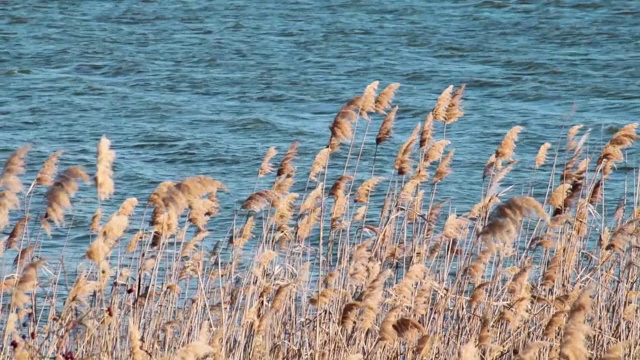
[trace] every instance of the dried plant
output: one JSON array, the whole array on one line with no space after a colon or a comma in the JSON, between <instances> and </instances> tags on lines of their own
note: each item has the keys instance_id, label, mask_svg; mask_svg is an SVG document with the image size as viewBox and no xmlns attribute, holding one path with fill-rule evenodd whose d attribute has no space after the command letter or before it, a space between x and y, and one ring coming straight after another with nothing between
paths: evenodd
<instances>
[{"instance_id":1,"label":"dried plant","mask_svg":"<svg viewBox=\"0 0 640 360\"><path fill-rule=\"evenodd\" d=\"M541 166L546 162L547 154L552 145L547 142L542 145L541 145L535 158L534 169L538 169Z\"/></svg>"},{"instance_id":2,"label":"dried plant","mask_svg":"<svg viewBox=\"0 0 640 360\"><path fill-rule=\"evenodd\" d=\"M375 112L380 114L384 114L388 109L391 109L391 104L394 98L396 91L399 89L400 85L399 83L392 83L386 86L383 90L378 96L375 103Z\"/></svg>"},{"instance_id":3,"label":"dried plant","mask_svg":"<svg viewBox=\"0 0 640 360\"><path fill-rule=\"evenodd\" d=\"M46 211L42 222L45 229L50 234L49 221L53 221L59 228L64 222L64 212L71 207L71 199L79 189L78 182L82 181L89 184L89 177L81 166L67 168L63 173L59 174L54 183L46 193L47 205Z\"/></svg>"},{"instance_id":4,"label":"dried plant","mask_svg":"<svg viewBox=\"0 0 640 360\"><path fill-rule=\"evenodd\" d=\"M377 81L342 107L328 146L308 168L314 184L295 182L302 176L293 164L305 143L293 143L281 161L276 178L263 190L255 191L256 182L234 183L230 201L218 197L218 190L227 191L223 183L204 175L159 183L142 209L135 198L127 198L119 207L91 197L79 184L91 180L80 167L69 168L55 177L59 151L49 158L27 192L21 191L25 149L12 154L5 167L0 195L0 224L6 238L0 237L0 257L4 256L0 295L3 300L1 358L36 359L257 359L431 359L635 359L640 355L637 338L640 291L638 257L639 213L635 202L638 183L633 162L627 162L630 170L609 176L637 139L635 123L621 128L601 150L588 141L590 132L577 125L569 130L565 152L543 166L550 145L561 150L564 139L552 135L542 147L532 169L512 159L520 127L511 128L484 168L475 161L451 162L453 151L447 148L455 138L446 125L462 116L461 102L464 86L447 89L434 109L401 148L401 176L388 168L384 189L374 163L392 164L397 154L378 153L369 132L371 123L355 126L360 117L375 121L396 112L390 106L397 88L393 83L376 96ZM43 226L65 226L45 240L29 220L44 213ZM269 149L257 177L272 173L275 151ZM345 154L334 152L339 142L363 139ZM31 191L37 186L50 186L44 199ZM523 142L523 154L534 155L536 149ZM91 239L88 249L76 250L82 239ZM585 154L600 153L593 165ZM72 223L68 214L74 196ZM420 152L412 154L420 137ZM431 174L436 185L426 186ZM452 169L455 173L440 184Z\"/></svg>"},{"instance_id":5,"label":"dried plant","mask_svg":"<svg viewBox=\"0 0 640 360\"><path fill-rule=\"evenodd\" d=\"M99 200L105 200L110 198L113 194L115 190L114 182L112 178L113 176L112 166L116 156L115 151L110 149L111 141L105 136L103 136L97 146L97 153L96 174L94 178Z\"/></svg>"},{"instance_id":6,"label":"dried plant","mask_svg":"<svg viewBox=\"0 0 640 360\"><path fill-rule=\"evenodd\" d=\"M417 139L418 134L420 130L420 124L418 124L410 136L400 148L397 155L393 168L397 170L399 175L406 175L410 173L412 166L412 162L410 158L413 147Z\"/></svg>"},{"instance_id":7,"label":"dried plant","mask_svg":"<svg viewBox=\"0 0 640 360\"><path fill-rule=\"evenodd\" d=\"M264 157L262 162L258 173L258 177L262 177L274 171L273 165L271 164L271 160L277 153L277 151L275 147L270 147L267 151Z\"/></svg>"},{"instance_id":8,"label":"dried plant","mask_svg":"<svg viewBox=\"0 0 640 360\"><path fill-rule=\"evenodd\" d=\"M38 173L35 180L35 184L48 187L53 185L55 176L56 176L59 158L63 153L63 151L57 151L52 153L44 163L42 167Z\"/></svg>"},{"instance_id":9,"label":"dried plant","mask_svg":"<svg viewBox=\"0 0 640 360\"><path fill-rule=\"evenodd\" d=\"M395 120L398 108L398 106L396 106L386 115L383 121L376 137L376 145L380 145L382 143L390 139L392 134L393 124Z\"/></svg>"},{"instance_id":10,"label":"dried plant","mask_svg":"<svg viewBox=\"0 0 640 360\"><path fill-rule=\"evenodd\" d=\"M503 140L495 152L495 156L496 160L510 160L513 156L516 145L515 143L518 139L518 134L523 130L523 126L516 126L508 131Z\"/></svg>"},{"instance_id":11,"label":"dried plant","mask_svg":"<svg viewBox=\"0 0 640 360\"><path fill-rule=\"evenodd\" d=\"M451 85L445 89L438 98L433 110L432 109L433 116L436 121L446 121L447 112L449 108L452 98L453 85Z\"/></svg>"},{"instance_id":12,"label":"dried plant","mask_svg":"<svg viewBox=\"0 0 640 360\"><path fill-rule=\"evenodd\" d=\"M457 88L453 94L447 108L444 120L445 124L450 124L455 122L464 115L462 108L462 99L463 93L467 85L463 84Z\"/></svg>"},{"instance_id":13,"label":"dried plant","mask_svg":"<svg viewBox=\"0 0 640 360\"><path fill-rule=\"evenodd\" d=\"M312 165L311 170L309 175L309 179L318 181L318 176L324 171L328 164L331 151L332 150L328 148L323 148L325 149L320 150L316 156Z\"/></svg>"}]
</instances>

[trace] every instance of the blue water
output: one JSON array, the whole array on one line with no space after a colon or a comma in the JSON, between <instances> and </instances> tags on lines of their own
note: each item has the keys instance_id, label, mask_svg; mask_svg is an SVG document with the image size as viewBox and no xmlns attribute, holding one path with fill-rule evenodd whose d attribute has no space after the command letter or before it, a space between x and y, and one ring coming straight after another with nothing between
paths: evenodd
<instances>
[{"instance_id":1,"label":"blue water","mask_svg":"<svg viewBox=\"0 0 640 360\"><path fill-rule=\"evenodd\" d=\"M30 182L43 160L54 150L64 149L60 167L81 164L93 173L96 143L103 133L111 139L118 156L115 166L117 194L109 207L131 195L144 199L160 181L204 173L225 182L233 192L220 196L228 215L254 189L256 172L266 149L273 145L282 151L295 139L301 140L299 169L306 172L315 153L327 143L329 125L340 106L374 80L402 83L396 102L400 107L394 138L380 149L390 174L389 161L416 123L423 120L440 92L450 84L466 83L465 116L446 131L456 150L452 174L440 190L461 209L479 199L482 167L510 126L525 125L517 150L523 168L529 169L538 146L545 141L559 142L567 127L579 122L592 129L592 144L601 144L615 128L640 119L640 2L606 1L454 1L443 2L393 1L281 1L275 2L231 1L0 1L0 162L21 144L32 143L26 182ZM96 206L94 191L85 187L78 193L77 208L86 209L80 219L85 221ZM72 241L84 250L87 236L80 235ZM305 181L301 175L296 190L304 190ZM270 186L265 179L257 187ZM378 118L371 131L377 131Z\"/></svg>"}]
</instances>

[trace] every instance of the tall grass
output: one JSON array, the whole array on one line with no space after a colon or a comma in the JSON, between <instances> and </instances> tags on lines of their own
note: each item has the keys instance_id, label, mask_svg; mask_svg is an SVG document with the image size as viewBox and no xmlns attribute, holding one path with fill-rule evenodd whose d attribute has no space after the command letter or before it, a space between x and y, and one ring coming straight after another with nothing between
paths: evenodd
<instances>
[{"instance_id":1,"label":"tall grass","mask_svg":"<svg viewBox=\"0 0 640 360\"><path fill-rule=\"evenodd\" d=\"M306 145L294 141L277 164L277 149L269 148L257 173L253 193L237 194L246 199L233 214L230 229L208 226L209 219L219 215L218 191L228 191L223 183L206 176L190 176L179 182L161 182L147 199L128 198L114 214L102 214L114 191L113 168L117 150L105 136L98 141L94 181L98 202L89 229L78 229L70 216L74 195L92 185L87 170L76 166L58 172L57 161L64 153L54 152L27 190L22 184L29 147L20 148L7 159L0 178L0 229L6 235L0 247L3 269L0 295L2 334L1 359L390 359L631 359L640 357L638 303L640 295L638 203L612 175L625 159L625 150L637 141L637 122L623 127L600 149L587 148L589 132L573 126L565 138L543 142L536 158L517 158L516 149L522 127L514 126L489 154L483 178L466 180L483 183L480 202L460 213L452 211L456 199L439 201L438 186L448 180L455 152L455 122L461 121L464 86L446 88L425 118L394 153L379 151L393 135L395 115L403 109L392 104L400 84L391 84L379 93L376 81L342 107L331 124L326 148L318 150L312 165L298 164L298 148ZM57 259L37 256L50 235L82 233L92 241L84 254L67 254ZM502 184L515 167L548 178L548 187L518 193ZM375 146L376 159L363 159L364 149ZM306 183L305 192L292 192L295 182ZM34 196L37 187L47 188L45 199Z\"/></svg>"}]
</instances>

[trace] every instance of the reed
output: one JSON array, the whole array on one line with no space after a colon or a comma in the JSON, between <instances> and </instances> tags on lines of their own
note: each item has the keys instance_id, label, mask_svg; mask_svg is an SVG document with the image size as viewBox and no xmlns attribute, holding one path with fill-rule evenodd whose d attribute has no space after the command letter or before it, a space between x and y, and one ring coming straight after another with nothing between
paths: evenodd
<instances>
[{"instance_id":1,"label":"reed","mask_svg":"<svg viewBox=\"0 0 640 360\"><path fill-rule=\"evenodd\" d=\"M0 269L0 321L3 325L0 359L454 359L632 359L640 357L640 288L638 204L627 188L639 188L638 178L629 179L618 170L638 138L637 123L626 124L600 147L583 125L571 126L566 135L547 139L530 160L514 151L524 128L515 124L493 148L477 149L489 159L479 178L465 177L465 183L478 182L481 190L457 200L449 191L450 173L467 173L470 165L454 157L467 144L456 141L457 122L464 121L463 102L465 86L449 86L425 108L431 109L409 135L391 136L400 107L394 104L400 85L392 82L379 93L377 80L345 104L329 124L329 144L321 150L307 149L305 142L293 142L275 167L276 148L268 148L254 179L233 186L241 192L217 197L226 185L208 176L189 176L179 180L160 182L145 201L131 198L116 204L113 166L117 150L105 136L98 141L93 192L79 185L92 183L83 167L72 166L58 174L57 163L62 151L53 153L33 179L26 179L29 145L8 156L0 176ZM87 248L76 254L70 241L77 238L87 239ZM302 166L297 152L317 154L310 165ZM65 249L58 258L48 252L49 243ZM368 135L369 124L380 126L377 134ZM25 191L23 180L33 184ZM82 203L74 197L82 191ZM362 157L373 153L377 160ZM366 126L356 126L364 118Z\"/></svg>"}]
</instances>

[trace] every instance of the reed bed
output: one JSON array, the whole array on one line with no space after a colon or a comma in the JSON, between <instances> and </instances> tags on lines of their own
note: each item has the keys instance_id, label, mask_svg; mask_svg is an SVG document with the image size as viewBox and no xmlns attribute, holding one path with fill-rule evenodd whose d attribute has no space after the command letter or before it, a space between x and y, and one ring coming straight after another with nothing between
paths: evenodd
<instances>
[{"instance_id":1,"label":"reed bed","mask_svg":"<svg viewBox=\"0 0 640 360\"><path fill-rule=\"evenodd\" d=\"M23 185L29 146L18 149L6 161L0 177L1 288L2 359L441 359L640 359L638 303L640 295L638 179L631 179L637 188L630 197L626 180L613 176L638 137L636 123L622 127L599 150L589 146L590 131L579 125L570 128L565 138L542 141L536 158L518 157L517 144L524 128L515 125L493 149L488 149L483 178L469 179L483 184L479 202L462 212L453 211L455 199L441 201L437 189L447 181L455 154L455 123L463 120L464 86L448 86L410 134L394 134L394 121L403 108L393 103L399 83L380 89L377 80L339 109L329 128L326 147L318 150L312 164L298 164L298 151L305 143L294 142L288 149L269 148L256 175L254 192L236 195L246 200L230 216L229 228L209 226L209 219L221 215L218 194L228 188L212 177L194 175L177 182L162 181L147 199L130 198L118 205L109 203L118 186L113 179L117 150L105 136L98 141L94 171L77 166L58 170L59 151L51 155L28 188ZM39 256L50 238L71 233L82 233L90 241L85 253L49 258ZM89 193L94 185L96 201L90 227L82 229L73 226L74 196L79 192ZM547 184L516 193L513 187L503 185L515 169L547 178ZM390 151L391 137L405 138L402 145ZM375 147L374 159L364 159L365 148ZM305 184L304 191L294 192L294 184ZM34 196L41 188L45 197Z\"/></svg>"}]
</instances>

